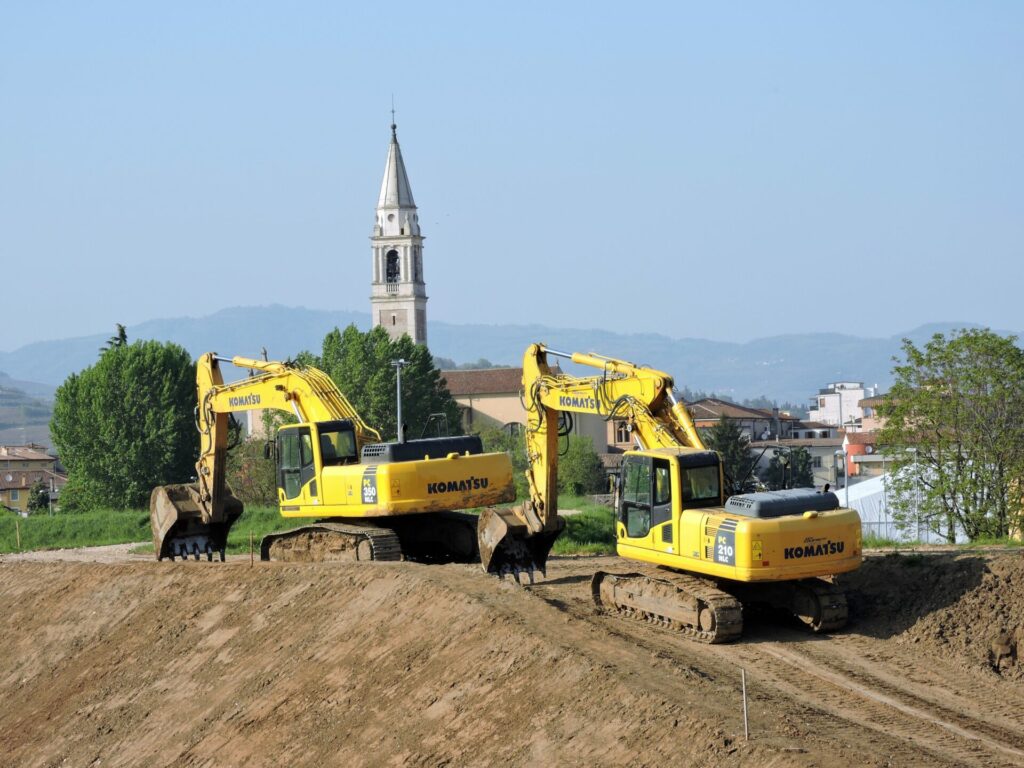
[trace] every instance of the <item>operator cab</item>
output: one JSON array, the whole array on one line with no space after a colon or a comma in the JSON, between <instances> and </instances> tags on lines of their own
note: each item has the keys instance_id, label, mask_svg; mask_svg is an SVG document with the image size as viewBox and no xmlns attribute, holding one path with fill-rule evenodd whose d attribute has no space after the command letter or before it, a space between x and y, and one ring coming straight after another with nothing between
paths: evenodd
<instances>
[{"instance_id":1,"label":"operator cab","mask_svg":"<svg viewBox=\"0 0 1024 768\"><path fill-rule=\"evenodd\" d=\"M313 480L318 472L314 454L314 441L318 444L321 467L336 466L359 463L354 424L349 420L335 420L308 424L285 424L278 430L276 446L278 486L284 493L284 499L295 499L300 495L301 489Z\"/></svg>"},{"instance_id":2,"label":"operator cab","mask_svg":"<svg viewBox=\"0 0 1024 768\"><path fill-rule=\"evenodd\" d=\"M648 536L652 528L670 521L674 508L680 510L720 506L722 502L721 469L719 455L712 451L698 451L682 453L653 451L649 453L629 453L624 458L620 477L617 510L617 518L624 527L627 538L642 538Z\"/></svg>"}]
</instances>

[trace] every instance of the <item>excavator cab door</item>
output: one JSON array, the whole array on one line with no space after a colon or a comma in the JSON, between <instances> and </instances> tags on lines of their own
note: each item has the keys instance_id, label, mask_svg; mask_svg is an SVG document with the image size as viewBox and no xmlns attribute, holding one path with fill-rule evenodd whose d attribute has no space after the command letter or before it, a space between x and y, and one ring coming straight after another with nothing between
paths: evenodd
<instances>
[{"instance_id":1,"label":"excavator cab door","mask_svg":"<svg viewBox=\"0 0 1024 768\"><path fill-rule=\"evenodd\" d=\"M649 536L651 525L651 488L653 463L651 458L646 456L626 456L622 468L622 489L620 495L617 530L618 538L643 539ZM640 543L634 540L630 543Z\"/></svg>"},{"instance_id":2,"label":"excavator cab door","mask_svg":"<svg viewBox=\"0 0 1024 768\"><path fill-rule=\"evenodd\" d=\"M628 539L630 544L660 550L673 551L672 509L673 487L672 462L665 458L638 455L626 457L623 464L619 511L618 537Z\"/></svg>"},{"instance_id":3,"label":"excavator cab door","mask_svg":"<svg viewBox=\"0 0 1024 768\"><path fill-rule=\"evenodd\" d=\"M313 443L314 436L310 425L287 425L280 428L277 438L278 469L277 474L279 497L282 504L297 505L316 503L318 492L316 480L317 472L314 458Z\"/></svg>"}]
</instances>

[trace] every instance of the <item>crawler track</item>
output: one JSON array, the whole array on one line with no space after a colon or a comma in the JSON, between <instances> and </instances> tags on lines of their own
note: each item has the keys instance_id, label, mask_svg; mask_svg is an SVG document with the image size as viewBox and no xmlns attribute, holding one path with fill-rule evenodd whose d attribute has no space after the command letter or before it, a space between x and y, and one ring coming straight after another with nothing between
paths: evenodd
<instances>
[{"instance_id":1,"label":"crawler track","mask_svg":"<svg viewBox=\"0 0 1024 768\"><path fill-rule=\"evenodd\" d=\"M397 534L391 529L367 525L327 522L321 522L267 535L261 541L261 560L308 561L331 561L336 560L359 561L397 561L402 559L402 548Z\"/></svg>"},{"instance_id":2,"label":"crawler track","mask_svg":"<svg viewBox=\"0 0 1024 768\"><path fill-rule=\"evenodd\" d=\"M742 635L742 605L734 597L716 587L712 582L692 576L671 571L653 570L649 573L634 573L619 575L598 571L593 577L591 588L595 604L623 616L659 625L705 643L727 643Z\"/></svg>"}]
</instances>

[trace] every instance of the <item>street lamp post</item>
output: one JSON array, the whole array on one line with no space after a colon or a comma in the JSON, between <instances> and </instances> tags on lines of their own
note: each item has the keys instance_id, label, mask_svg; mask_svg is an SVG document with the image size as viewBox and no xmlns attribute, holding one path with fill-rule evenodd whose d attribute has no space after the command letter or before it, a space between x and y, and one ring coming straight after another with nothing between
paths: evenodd
<instances>
[{"instance_id":1,"label":"street lamp post","mask_svg":"<svg viewBox=\"0 0 1024 768\"><path fill-rule=\"evenodd\" d=\"M838 468L840 459L842 460L843 474L843 479L845 491L845 507L849 509L849 485L847 461L847 453L844 445L843 450L838 450L834 452L836 468L837 468L836 477L837 483L839 475Z\"/></svg>"},{"instance_id":2,"label":"street lamp post","mask_svg":"<svg viewBox=\"0 0 1024 768\"><path fill-rule=\"evenodd\" d=\"M408 362L404 359L392 360L392 364L396 369L396 388L397 410L397 438L399 443L404 442L404 430L402 414L401 377L401 370Z\"/></svg>"}]
</instances>

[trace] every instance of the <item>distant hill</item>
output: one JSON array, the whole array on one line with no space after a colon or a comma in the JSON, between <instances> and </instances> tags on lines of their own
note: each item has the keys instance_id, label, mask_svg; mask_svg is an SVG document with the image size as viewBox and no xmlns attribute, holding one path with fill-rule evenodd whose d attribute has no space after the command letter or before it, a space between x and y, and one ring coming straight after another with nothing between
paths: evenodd
<instances>
[{"instance_id":1,"label":"distant hill","mask_svg":"<svg viewBox=\"0 0 1024 768\"><path fill-rule=\"evenodd\" d=\"M937 323L885 338L868 338L849 335L816 333L767 337L743 343L671 338L657 334L622 334L604 330L555 328L538 325L494 325L429 323L430 348L435 355L460 363L485 358L497 364L518 365L526 345L537 340L567 351L592 351L658 367L672 374L678 385L738 399L762 396L781 401L805 402L822 386L836 380L858 380L888 388L893 356L898 353L903 336L922 343L934 333L974 325L967 323ZM227 355L257 356L265 346L271 359L291 358L302 349L317 351L326 332L352 323L364 330L370 326L370 315L364 312L324 311L274 306L229 308L203 318L177 318L148 321L128 328L129 341L148 338L179 343L195 356L211 350ZM60 384L68 374L93 364L110 333L30 344L12 352L0 353L0 369L18 378L52 387Z\"/></svg>"},{"instance_id":2,"label":"distant hill","mask_svg":"<svg viewBox=\"0 0 1024 768\"><path fill-rule=\"evenodd\" d=\"M29 396L25 391L7 386L12 380L9 376L0 375L0 444L6 445L34 443L50 446L48 423L52 415L52 400ZM34 385L34 391L48 391L52 394L53 389ZM18 382L25 384L32 386L32 382Z\"/></svg>"},{"instance_id":3,"label":"distant hill","mask_svg":"<svg viewBox=\"0 0 1024 768\"><path fill-rule=\"evenodd\" d=\"M26 381L15 379L4 372L0 370L0 390L19 390L29 396L46 400L52 400L55 390L55 386L31 381Z\"/></svg>"}]
</instances>

